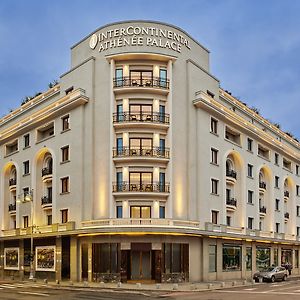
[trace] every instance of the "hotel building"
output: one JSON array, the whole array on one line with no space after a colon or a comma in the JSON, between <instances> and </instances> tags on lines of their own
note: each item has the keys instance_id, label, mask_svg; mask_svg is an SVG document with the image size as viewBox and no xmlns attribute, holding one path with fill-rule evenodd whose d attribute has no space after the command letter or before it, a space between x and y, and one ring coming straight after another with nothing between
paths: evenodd
<instances>
[{"instance_id":1,"label":"hotel building","mask_svg":"<svg viewBox=\"0 0 300 300\"><path fill-rule=\"evenodd\" d=\"M32 257L36 277L71 281L174 282L251 278L256 270L274 264L292 263L294 274L299 274L300 216L300 144L294 139L221 88L219 80L209 72L209 51L180 28L159 22L145 21L126 21L101 27L71 48L71 69L61 76L58 84L23 104L0 120L0 209L1 213L0 262L0 276L28 277Z\"/></svg>"}]
</instances>

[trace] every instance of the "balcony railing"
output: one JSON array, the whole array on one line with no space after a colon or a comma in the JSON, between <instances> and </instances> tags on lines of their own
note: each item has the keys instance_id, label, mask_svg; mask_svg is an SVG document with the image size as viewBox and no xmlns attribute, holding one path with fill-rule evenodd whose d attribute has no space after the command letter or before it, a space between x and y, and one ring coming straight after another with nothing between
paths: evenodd
<instances>
[{"instance_id":1,"label":"balcony railing","mask_svg":"<svg viewBox=\"0 0 300 300\"><path fill-rule=\"evenodd\" d=\"M169 80L164 78L156 77L143 76L138 78L124 77L114 78L113 82L114 88L131 87L150 87L164 89L169 89Z\"/></svg>"},{"instance_id":2,"label":"balcony railing","mask_svg":"<svg viewBox=\"0 0 300 300\"><path fill-rule=\"evenodd\" d=\"M284 197L290 198L289 197L289 191L284 191Z\"/></svg>"},{"instance_id":3,"label":"balcony railing","mask_svg":"<svg viewBox=\"0 0 300 300\"><path fill-rule=\"evenodd\" d=\"M229 177L236 179L237 179L237 175L236 171L232 170L226 170L226 176Z\"/></svg>"},{"instance_id":4,"label":"balcony railing","mask_svg":"<svg viewBox=\"0 0 300 300\"><path fill-rule=\"evenodd\" d=\"M285 220L286 219L289 219L290 215L287 211L284 215Z\"/></svg>"},{"instance_id":5,"label":"balcony railing","mask_svg":"<svg viewBox=\"0 0 300 300\"><path fill-rule=\"evenodd\" d=\"M261 213L266 214L266 208L267 207L263 206L259 208L259 212Z\"/></svg>"},{"instance_id":6,"label":"balcony railing","mask_svg":"<svg viewBox=\"0 0 300 300\"><path fill-rule=\"evenodd\" d=\"M135 183L122 182L118 183L113 183L113 192L154 192L165 193L169 193L169 187L170 187L169 183Z\"/></svg>"},{"instance_id":7,"label":"balcony railing","mask_svg":"<svg viewBox=\"0 0 300 300\"><path fill-rule=\"evenodd\" d=\"M152 123L169 124L169 114L156 112L147 112L139 111L137 112L130 112L114 113L113 116L113 122L116 123L140 122L147 123Z\"/></svg>"},{"instance_id":8,"label":"balcony railing","mask_svg":"<svg viewBox=\"0 0 300 300\"><path fill-rule=\"evenodd\" d=\"M234 198L227 198L226 201L226 205L235 206L236 208L237 204L237 200Z\"/></svg>"},{"instance_id":9,"label":"balcony railing","mask_svg":"<svg viewBox=\"0 0 300 300\"><path fill-rule=\"evenodd\" d=\"M259 181L259 188L264 189L266 189L266 183L261 181L260 183Z\"/></svg>"},{"instance_id":10,"label":"balcony railing","mask_svg":"<svg viewBox=\"0 0 300 300\"><path fill-rule=\"evenodd\" d=\"M17 182L15 178L11 178L10 180L9 178L9 186L13 186L16 185Z\"/></svg>"},{"instance_id":11,"label":"balcony railing","mask_svg":"<svg viewBox=\"0 0 300 300\"><path fill-rule=\"evenodd\" d=\"M47 196L43 196L41 199L41 204L43 205L52 204L52 197Z\"/></svg>"},{"instance_id":12,"label":"balcony railing","mask_svg":"<svg viewBox=\"0 0 300 300\"><path fill-rule=\"evenodd\" d=\"M113 156L114 158L119 157L146 157L165 158L169 158L169 148L163 148L157 147L151 148L141 147L143 148L125 147L116 147L118 148L113 148Z\"/></svg>"},{"instance_id":13,"label":"balcony railing","mask_svg":"<svg viewBox=\"0 0 300 300\"><path fill-rule=\"evenodd\" d=\"M9 212L16 211L16 203L12 204L9 204L8 208Z\"/></svg>"},{"instance_id":14,"label":"balcony railing","mask_svg":"<svg viewBox=\"0 0 300 300\"><path fill-rule=\"evenodd\" d=\"M43 168L42 171L42 177L50 175L52 175L52 168L46 167L47 168Z\"/></svg>"}]
</instances>

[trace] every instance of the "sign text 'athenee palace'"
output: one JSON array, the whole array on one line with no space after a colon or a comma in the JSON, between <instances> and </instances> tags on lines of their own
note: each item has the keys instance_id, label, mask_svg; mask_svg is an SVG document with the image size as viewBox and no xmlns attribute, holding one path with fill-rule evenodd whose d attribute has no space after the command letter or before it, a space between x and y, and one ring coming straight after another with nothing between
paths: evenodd
<instances>
[{"instance_id":1,"label":"sign text 'athenee palace'","mask_svg":"<svg viewBox=\"0 0 300 300\"><path fill-rule=\"evenodd\" d=\"M93 49L95 49L99 42L99 48L97 48L100 53L111 48L114 48L128 46L146 46L163 48L167 48L175 51L181 53L181 47L184 46L190 49L190 42L185 37L180 34L170 30L163 29L152 27L129 26L124 28L118 28L97 34L93 34L90 40L89 46Z\"/></svg>"}]
</instances>

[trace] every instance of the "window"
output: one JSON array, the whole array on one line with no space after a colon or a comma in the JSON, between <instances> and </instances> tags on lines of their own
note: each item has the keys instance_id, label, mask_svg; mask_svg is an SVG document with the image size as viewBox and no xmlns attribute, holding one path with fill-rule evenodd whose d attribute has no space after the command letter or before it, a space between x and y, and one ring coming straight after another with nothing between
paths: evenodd
<instances>
[{"instance_id":1,"label":"window","mask_svg":"<svg viewBox=\"0 0 300 300\"><path fill-rule=\"evenodd\" d=\"M131 206L130 209L130 217L133 218L151 218L151 207L149 206Z\"/></svg>"},{"instance_id":2,"label":"window","mask_svg":"<svg viewBox=\"0 0 300 300\"><path fill-rule=\"evenodd\" d=\"M231 226L231 217L230 216L226 216L226 224L227 226Z\"/></svg>"},{"instance_id":3,"label":"window","mask_svg":"<svg viewBox=\"0 0 300 300\"><path fill-rule=\"evenodd\" d=\"M299 175L299 165L296 165L296 175Z\"/></svg>"},{"instance_id":4,"label":"window","mask_svg":"<svg viewBox=\"0 0 300 300\"><path fill-rule=\"evenodd\" d=\"M19 150L18 147L18 140L15 140L11 142L7 144L6 143L5 150L6 148L5 155L9 155L18 151Z\"/></svg>"},{"instance_id":5,"label":"window","mask_svg":"<svg viewBox=\"0 0 300 300\"><path fill-rule=\"evenodd\" d=\"M117 191L119 192L123 190L123 173L121 172L117 172L116 175L116 179L117 183L116 190Z\"/></svg>"},{"instance_id":6,"label":"window","mask_svg":"<svg viewBox=\"0 0 300 300\"><path fill-rule=\"evenodd\" d=\"M209 245L209 272L216 272L217 262L216 263L217 257L217 246L215 245Z\"/></svg>"},{"instance_id":7,"label":"window","mask_svg":"<svg viewBox=\"0 0 300 300\"><path fill-rule=\"evenodd\" d=\"M248 197L247 201L249 204L253 204L253 192L254 191L248 190Z\"/></svg>"},{"instance_id":8,"label":"window","mask_svg":"<svg viewBox=\"0 0 300 300\"><path fill-rule=\"evenodd\" d=\"M218 121L216 119L212 118L211 117L210 132L216 134L218 133Z\"/></svg>"},{"instance_id":9,"label":"window","mask_svg":"<svg viewBox=\"0 0 300 300\"><path fill-rule=\"evenodd\" d=\"M275 232L278 233L279 233L280 229L280 223L276 223L275 226L276 224L275 228Z\"/></svg>"},{"instance_id":10,"label":"window","mask_svg":"<svg viewBox=\"0 0 300 300\"><path fill-rule=\"evenodd\" d=\"M253 140L249 138L247 140L247 150L252 152L253 150Z\"/></svg>"},{"instance_id":11,"label":"window","mask_svg":"<svg viewBox=\"0 0 300 300\"><path fill-rule=\"evenodd\" d=\"M65 115L62 119L62 131L65 131L70 129L70 119L68 114L66 117Z\"/></svg>"},{"instance_id":12,"label":"window","mask_svg":"<svg viewBox=\"0 0 300 300\"><path fill-rule=\"evenodd\" d=\"M275 265L276 267L278 264L278 250L279 249L275 248L273 254L274 252L274 256L272 257L274 257L274 261L273 262Z\"/></svg>"},{"instance_id":13,"label":"window","mask_svg":"<svg viewBox=\"0 0 300 300\"><path fill-rule=\"evenodd\" d=\"M270 150L261 145L258 145L258 155L261 157L266 158L264 159L269 159L270 157Z\"/></svg>"},{"instance_id":14,"label":"window","mask_svg":"<svg viewBox=\"0 0 300 300\"><path fill-rule=\"evenodd\" d=\"M164 243L162 249L162 259L164 262L163 270L162 271L167 274L178 273L183 273L187 271L186 268L189 255L189 245L187 244L171 243Z\"/></svg>"},{"instance_id":15,"label":"window","mask_svg":"<svg viewBox=\"0 0 300 300\"><path fill-rule=\"evenodd\" d=\"M159 122L162 123L166 123L167 121L167 119L165 111L165 106L163 105L159 105Z\"/></svg>"},{"instance_id":16,"label":"window","mask_svg":"<svg viewBox=\"0 0 300 300\"><path fill-rule=\"evenodd\" d=\"M69 177L63 177L65 178L61 178L61 193L68 193L69 191Z\"/></svg>"},{"instance_id":17,"label":"window","mask_svg":"<svg viewBox=\"0 0 300 300\"><path fill-rule=\"evenodd\" d=\"M279 188L279 177L277 176L275 176L275 187L278 188Z\"/></svg>"},{"instance_id":18,"label":"window","mask_svg":"<svg viewBox=\"0 0 300 300\"><path fill-rule=\"evenodd\" d=\"M28 195L29 195L29 187L25 187L24 189L23 187L23 192L24 198L25 200L25 196Z\"/></svg>"},{"instance_id":19,"label":"window","mask_svg":"<svg viewBox=\"0 0 300 300\"><path fill-rule=\"evenodd\" d=\"M62 158L62 162L66 162L69 161L69 146L66 146L61 148Z\"/></svg>"},{"instance_id":20,"label":"window","mask_svg":"<svg viewBox=\"0 0 300 300\"><path fill-rule=\"evenodd\" d=\"M29 227L29 217L27 216L23 216L23 228L25 228Z\"/></svg>"},{"instance_id":21,"label":"window","mask_svg":"<svg viewBox=\"0 0 300 300\"><path fill-rule=\"evenodd\" d=\"M300 227L297 227L297 236L300 236Z\"/></svg>"},{"instance_id":22,"label":"window","mask_svg":"<svg viewBox=\"0 0 300 300\"><path fill-rule=\"evenodd\" d=\"M116 208L116 217L118 218L122 218L123 216L123 209L122 205L117 205Z\"/></svg>"},{"instance_id":23,"label":"window","mask_svg":"<svg viewBox=\"0 0 300 300\"><path fill-rule=\"evenodd\" d=\"M254 219L252 217L248 217L248 227L249 229L253 229L253 227Z\"/></svg>"},{"instance_id":24,"label":"window","mask_svg":"<svg viewBox=\"0 0 300 300\"><path fill-rule=\"evenodd\" d=\"M211 193L217 195L218 193L218 180L214 179L211 179Z\"/></svg>"},{"instance_id":25,"label":"window","mask_svg":"<svg viewBox=\"0 0 300 300\"><path fill-rule=\"evenodd\" d=\"M216 164L218 164L218 150L217 150L213 148L211 148L211 163Z\"/></svg>"},{"instance_id":26,"label":"window","mask_svg":"<svg viewBox=\"0 0 300 300\"><path fill-rule=\"evenodd\" d=\"M278 165L279 165L279 154L277 153L275 153L275 164Z\"/></svg>"},{"instance_id":27,"label":"window","mask_svg":"<svg viewBox=\"0 0 300 300\"><path fill-rule=\"evenodd\" d=\"M121 122L124 121L123 106L123 104L118 104L117 107L117 122Z\"/></svg>"},{"instance_id":28,"label":"window","mask_svg":"<svg viewBox=\"0 0 300 300\"><path fill-rule=\"evenodd\" d=\"M92 266L94 274L115 274L120 272L120 244L116 243L93 243L92 246L92 254L93 260L93 264Z\"/></svg>"},{"instance_id":29,"label":"window","mask_svg":"<svg viewBox=\"0 0 300 300\"><path fill-rule=\"evenodd\" d=\"M68 209L65 209L61 210L61 223L67 223L68 221Z\"/></svg>"},{"instance_id":30,"label":"window","mask_svg":"<svg viewBox=\"0 0 300 300\"><path fill-rule=\"evenodd\" d=\"M159 209L159 218L160 218L164 219L165 217L165 206L160 206Z\"/></svg>"},{"instance_id":31,"label":"window","mask_svg":"<svg viewBox=\"0 0 300 300\"><path fill-rule=\"evenodd\" d=\"M50 214L51 215L47 215L47 225L52 225L52 215Z\"/></svg>"},{"instance_id":32,"label":"window","mask_svg":"<svg viewBox=\"0 0 300 300\"><path fill-rule=\"evenodd\" d=\"M292 165L291 162L292 161L290 161L285 158L283 158L283 168L287 169L291 171L292 167L290 166Z\"/></svg>"},{"instance_id":33,"label":"window","mask_svg":"<svg viewBox=\"0 0 300 300\"><path fill-rule=\"evenodd\" d=\"M167 191L165 177L166 177L164 172L160 172L159 175L159 192L165 192Z\"/></svg>"},{"instance_id":34,"label":"window","mask_svg":"<svg viewBox=\"0 0 300 300\"><path fill-rule=\"evenodd\" d=\"M240 145L241 141L240 142L241 138L241 137L240 133L228 127L226 127L225 130L225 139L230 141L236 144Z\"/></svg>"},{"instance_id":35,"label":"window","mask_svg":"<svg viewBox=\"0 0 300 300\"><path fill-rule=\"evenodd\" d=\"M23 172L24 170L23 174L25 175L29 174L30 170L29 172L29 161L25 161L24 163L23 161Z\"/></svg>"},{"instance_id":36,"label":"window","mask_svg":"<svg viewBox=\"0 0 300 300\"><path fill-rule=\"evenodd\" d=\"M256 269L261 270L266 268L270 266L270 248L257 247L256 250Z\"/></svg>"},{"instance_id":37,"label":"window","mask_svg":"<svg viewBox=\"0 0 300 300\"><path fill-rule=\"evenodd\" d=\"M252 179L253 175L253 165L249 164L248 165L248 177L251 177Z\"/></svg>"},{"instance_id":38,"label":"window","mask_svg":"<svg viewBox=\"0 0 300 300\"><path fill-rule=\"evenodd\" d=\"M231 245L225 245L224 243L223 248L223 270L226 271L237 271L241 270L241 246Z\"/></svg>"},{"instance_id":39,"label":"window","mask_svg":"<svg viewBox=\"0 0 300 300\"><path fill-rule=\"evenodd\" d=\"M299 250L295 250L295 259L294 268L299 268Z\"/></svg>"},{"instance_id":40,"label":"window","mask_svg":"<svg viewBox=\"0 0 300 300\"><path fill-rule=\"evenodd\" d=\"M123 69L121 68L117 68L115 71L115 87L122 87L123 85Z\"/></svg>"},{"instance_id":41,"label":"window","mask_svg":"<svg viewBox=\"0 0 300 300\"><path fill-rule=\"evenodd\" d=\"M300 216L300 206L297 205L296 208L296 215L299 216Z\"/></svg>"},{"instance_id":42,"label":"window","mask_svg":"<svg viewBox=\"0 0 300 300\"><path fill-rule=\"evenodd\" d=\"M24 148L26 148L30 146L30 136L31 135L27 134L23 136L24 146Z\"/></svg>"},{"instance_id":43,"label":"window","mask_svg":"<svg viewBox=\"0 0 300 300\"><path fill-rule=\"evenodd\" d=\"M160 69L159 72L159 86L162 87L167 87L167 70L165 69Z\"/></svg>"},{"instance_id":44,"label":"window","mask_svg":"<svg viewBox=\"0 0 300 300\"><path fill-rule=\"evenodd\" d=\"M118 156L123 155L123 138L117 138L116 142L117 150L117 154Z\"/></svg>"},{"instance_id":45,"label":"window","mask_svg":"<svg viewBox=\"0 0 300 300\"><path fill-rule=\"evenodd\" d=\"M52 122L38 129L37 130L37 142L41 141L48 138L52 136L54 136L54 122Z\"/></svg>"},{"instance_id":46,"label":"window","mask_svg":"<svg viewBox=\"0 0 300 300\"><path fill-rule=\"evenodd\" d=\"M250 247L246 247L246 270L252 270L252 248Z\"/></svg>"},{"instance_id":47,"label":"window","mask_svg":"<svg viewBox=\"0 0 300 300\"><path fill-rule=\"evenodd\" d=\"M275 199L275 210L278 211L279 211L280 200L279 199Z\"/></svg>"},{"instance_id":48,"label":"window","mask_svg":"<svg viewBox=\"0 0 300 300\"><path fill-rule=\"evenodd\" d=\"M296 195L299 196L299 191L300 193L299 186L299 185L296 185Z\"/></svg>"},{"instance_id":49,"label":"window","mask_svg":"<svg viewBox=\"0 0 300 300\"><path fill-rule=\"evenodd\" d=\"M211 211L212 223L214 224L218 224L218 211L211 210L213 211Z\"/></svg>"}]
</instances>

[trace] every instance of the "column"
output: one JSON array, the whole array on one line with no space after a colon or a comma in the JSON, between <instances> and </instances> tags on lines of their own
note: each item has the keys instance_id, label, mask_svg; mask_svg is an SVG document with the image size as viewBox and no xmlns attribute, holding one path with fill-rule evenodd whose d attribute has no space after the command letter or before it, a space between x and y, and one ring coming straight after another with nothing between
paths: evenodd
<instances>
[{"instance_id":1,"label":"column","mask_svg":"<svg viewBox=\"0 0 300 300\"><path fill-rule=\"evenodd\" d=\"M79 255L77 239L76 237L71 237L70 240L70 280L73 281L78 281L79 276L78 259Z\"/></svg>"},{"instance_id":2,"label":"column","mask_svg":"<svg viewBox=\"0 0 300 300\"><path fill-rule=\"evenodd\" d=\"M88 281L91 282L92 282L92 243L89 243L88 246Z\"/></svg>"},{"instance_id":3,"label":"column","mask_svg":"<svg viewBox=\"0 0 300 300\"><path fill-rule=\"evenodd\" d=\"M21 239L19 241L19 267L20 265L19 273L19 277L22 281L24 277L24 241L25 240Z\"/></svg>"},{"instance_id":4,"label":"column","mask_svg":"<svg viewBox=\"0 0 300 300\"><path fill-rule=\"evenodd\" d=\"M4 279L4 243L2 240L0 243L0 275L1 279Z\"/></svg>"},{"instance_id":5,"label":"column","mask_svg":"<svg viewBox=\"0 0 300 300\"><path fill-rule=\"evenodd\" d=\"M61 277L62 261L62 241L61 237L56 237L56 277L55 279L59 281L61 281Z\"/></svg>"}]
</instances>

